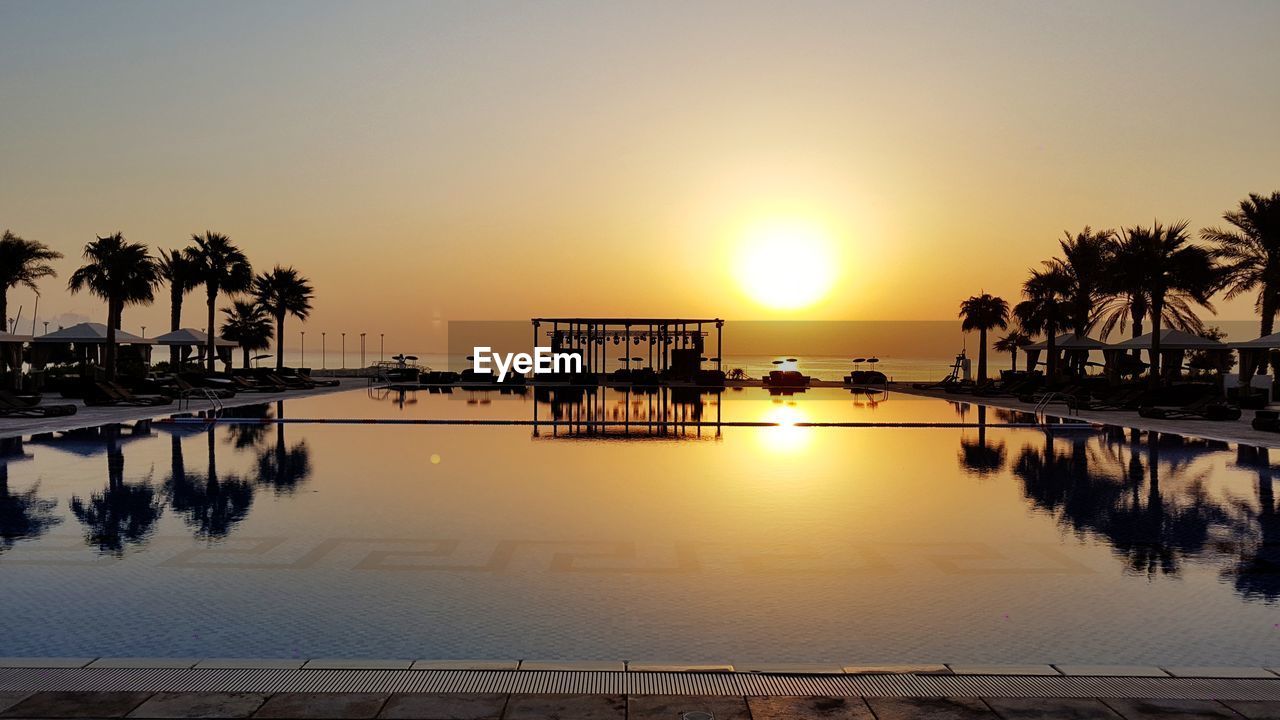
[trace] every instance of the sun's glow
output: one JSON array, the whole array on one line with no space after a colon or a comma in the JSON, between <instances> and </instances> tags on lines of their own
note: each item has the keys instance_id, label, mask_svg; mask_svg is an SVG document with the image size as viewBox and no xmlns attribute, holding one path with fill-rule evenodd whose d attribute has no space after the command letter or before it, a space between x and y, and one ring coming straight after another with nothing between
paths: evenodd
<instances>
[{"instance_id":1,"label":"sun's glow","mask_svg":"<svg viewBox=\"0 0 1280 720\"><path fill-rule=\"evenodd\" d=\"M816 223L797 220L772 220L754 225L743 235L737 267L737 278L746 294L754 301L769 308L780 310L798 309L810 306L824 298L832 288L838 275L838 260L835 241L827 230Z\"/></svg>"},{"instance_id":2,"label":"sun's glow","mask_svg":"<svg viewBox=\"0 0 1280 720\"><path fill-rule=\"evenodd\" d=\"M758 437L765 448L773 452L788 454L801 450L808 445L811 438L810 428L798 426L796 423L808 421L808 416L793 403L778 403L769 408L763 419L766 422L777 423L777 425L763 428Z\"/></svg>"}]
</instances>

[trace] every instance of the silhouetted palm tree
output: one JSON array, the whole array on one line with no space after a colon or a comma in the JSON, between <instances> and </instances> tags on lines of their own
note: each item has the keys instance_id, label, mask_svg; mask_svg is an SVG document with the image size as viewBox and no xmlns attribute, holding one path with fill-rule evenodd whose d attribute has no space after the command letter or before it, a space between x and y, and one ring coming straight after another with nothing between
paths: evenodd
<instances>
[{"instance_id":1,"label":"silhouetted palm tree","mask_svg":"<svg viewBox=\"0 0 1280 720\"><path fill-rule=\"evenodd\" d=\"M1105 281L1109 268L1111 242L1115 232L1108 230L1094 232L1087 226L1073 237L1067 232L1065 239L1058 241L1064 257L1048 261L1049 266L1069 281L1066 297L1067 323L1077 338L1085 336L1096 320L1098 303L1106 293Z\"/></svg>"},{"instance_id":2,"label":"silhouetted palm tree","mask_svg":"<svg viewBox=\"0 0 1280 720\"><path fill-rule=\"evenodd\" d=\"M0 320L4 325L3 331L14 332L9 324L7 312L7 293L9 289L22 285L38 293L37 281L42 278L56 275L55 269L48 262L64 257L61 253L52 250L42 243L23 239L6 229L0 239Z\"/></svg>"},{"instance_id":3,"label":"silhouetted palm tree","mask_svg":"<svg viewBox=\"0 0 1280 720\"><path fill-rule=\"evenodd\" d=\"M1056 337L1061 329L1068 326L1070 309L1069 300L1072 284L1071 279L1059 269L1046 262L1046 268L1031 271L1031 276L1024 282L1023 289L1024 300L1015 306L1013 312L1022 328L1028 332L1044 334L1047 338L1046 359L1046 368L1049 379L1055 379L1057 372L1057 354Z\"/></svg>"},{"instance_id":4,"label":"silhouetted palm tree","mask_svg":"<svg viewBox=\"0 0 1280 720\"><path fill-rule=\"evenodd\" d=\"M980 335L977 382L981 385L986 383L987 354L988 350L987 335L988 331L995 328L1004 329L1008 327L1009 311L1008 303L1004 299L985 293L971 297L961 303L959 315L963 320L962 327L964 331L978 330Z\"/></svg>"},{"instance_id":5,"label":"silhouetted palm tree","mask_svg":"<svg viewBox=\"0 0 1280 720\"><path fill-rule=\"evenodd\" d=\"M243 363L245 368L250 367L250 351L268 348L274 333L271 318L264 307L256 301L236 300L230 308L223 308L222 311L226 317L222 325L221 334L225 339L237 342L241 347L243 354Z\"/></svg>"},{"instance_id":6,"label":"silhouetted palm tree","mask_svg":"<svg viewBox=\"0 0 1280 720\"><path fill-rule=\"evenodd\" d=\"M314 292L309 280L292 267L285 268L278 265L271 272L258 275L253 282L253 292L259 303L276 319L276 369L283 368L284 325L286 316L291 315L303 321L308 317Z\"/></svg>"},{"instance_id":7,"label":"silhouetted palm tree","mask_svg":"<svg viewBox=\"0 0 1280 720\"><path fill-rule=\"evenodd\" d=\"M1150 302L1149 312L1152 328L1152 340L1150 348L1150 385L1154 388L1160 386L1160 332L1170 294L1180 294L1213 312L1210 297L1220 285L1221 275L1210 252L1201 246L1191 244L1186 222L1182 221L1166 227L1156 222L1149 228L1135 227L1125 230L1126 239L1143 249L1142 254L1145 259L1141 273L1141 286L1146 288Z\"/></svg>"},{"instance_id":8,"label":"silhouetted palm tree","mask_svg":"<svg viewBox=\"0 0 1280 720\"><path fill-rule=\"evenodd\" d=\"M1009 353L1009 359L1013 362L1008 366L1011 371L1018 372L1018 351L1031 344L1031 336L1019 330L1010 330L1005 336L996 341L992 347L1001 352L1005 352Z\"/></svg>"},{"instance_id":9,"label":"silhouetted palm tree","mask_svg":"<svg viewBox=\"0 0 1280 720\"><path fill-rule=\"evenodd\" d=\"M87 263L72 274L67 287L73 294L85 288L108 303L107 333L105 355L105 370L108 378L114 378L116 373L116 332L120 327L124 306L132 304L148 304L154 300L154 288L160 280L157 265L144 244L126 242L121 232L104 237L99 237L85 246L83 256Z\"/></svg>"},{"instance_id":10,"label":"silhouetted palm tree","mask_svg":"<svg viewBox=\"0 0 1280 720\"><path fill-rule=\"evenodd\" d=\"M25 457L22 438L18 437L0 440L0 553L9 548L18 541L37 537L62 521L52 513L58 501L38 497L39 483L24 492L12 492L9 486L8 461L14 457Z\"/></svg>"},{"instance_id":11,"label":"silhouetted palm tree","mask_svg":"<svg viewBox=\"0 0 1280 720\"><path fill-rule=\"evenodd\" d=\"M141 543L147 539L163 511L163 506L156 500L155 491L149 482L135 484L124 481L124 457L119 438L119 426L105 426L100 430L107 444L108 484L104 492L92 494L87 501L73 495L70 504L71 512L86 528L86 541L98 547L100 551L121 555L127 543Z\"/></svg>"},{"instance_id":12,"label":"silhouetted palm tree","mask_svg":"<svg viewBox=\"0 0 1280 720\"><path fill-rule=\"evenodd\" d=\"M181 329L181 315L185 295L200 285L199 266L192 256L190 248L170 250L161 249L157 265L161 279L168 284L170 295L170 330L175 331ZM180 360L180 347L170 346L170 362L175 369L178 365Z\"/></svg>"},{"instance_id":13,"label":"silhouetted palm tree","mask_svg":"<svg viewBox=\"0 0 1280 720\"><path fill-rule=\"evenodd\" d=\"M207 298L207 329L208 335L207 368L211 373L214 369L217 356L215 344L216 334L216 304L219 293L224 292L232 295L248 291L253 280L252 268L245 254L225 235L208 231L203 235L192 235L193 247L189 249L198 269L199 283L205 285Z\"/></svg>"},{"instance_id":14,"label":"silhouetted palm tree","mask_svg":"<svg viewBox=\"0 0 1280 720\"><path fill-rule=\"evenodd\" d=\"M1230 300L1241 294L1258 291L1255 307L1260 315L1260 334L1264 336L1273 334L1275 316L1280 310L1280 192L1275 192L1270 197L1254 194L1239 202L1239 209L1225 213L1223 218L1236 229L1204 228L1200 236L1216 245L1214 255L1223 262L1226 299ZM1280 372L1280 360L1275 360L1276 366Z\"/></svg>"}]
</instances>

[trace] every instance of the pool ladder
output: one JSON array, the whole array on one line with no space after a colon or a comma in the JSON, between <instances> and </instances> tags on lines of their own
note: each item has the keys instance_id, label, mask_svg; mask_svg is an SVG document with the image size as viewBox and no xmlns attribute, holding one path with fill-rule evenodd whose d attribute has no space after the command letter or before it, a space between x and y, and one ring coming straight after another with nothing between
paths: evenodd
<instances>
[{"instance_id":1,"label":"pool ladder","mask_svg":"<svg viewBox=\"0 0 1280 720\"><path fill-rule=\"evenodd\" d=\"M225 407L221 400L212 389L203 387L196 387L186 393L180 400L179 409L189 409L193 398L202 398L208 401L214 416L216 417L221 415Z\"/></svg>"},{"instance_id":2,"label":"pool ladder","mask_svg":"<svg viewBox=\"0 0 1280 720\"><path fill-rule=\"evenodd\" d=\"M1063 399L1067 399L1068 414L1073 414L1078 415L1078 409L1074 404L1072 395L1065 393L1055 391L1046 394L1038 401L1033 411L1036 422L1040 425L1047 425L1047 415L1044 413L1048 405L1056 400Z\"/></svg>"}]
</instances>

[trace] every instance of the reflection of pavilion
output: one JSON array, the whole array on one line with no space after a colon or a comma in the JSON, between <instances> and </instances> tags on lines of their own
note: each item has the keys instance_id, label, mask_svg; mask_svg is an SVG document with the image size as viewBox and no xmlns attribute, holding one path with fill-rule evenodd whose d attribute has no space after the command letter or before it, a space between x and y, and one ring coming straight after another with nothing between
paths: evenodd
<instances>
[{"instance_id":1,"label":"reflection of pavilion","mask_svg":"<svg viewBox=\"0 0 1280 720\"><path fill-rule=\"evenodd\" d=\"M560 438L642 439L651 438L697 438L721 436L721 405L718 391L701 388L667 386L616 388L570 386L566 387L544 386L536 388L533 406L533 435ZM708 403L704 395L714 396L715 417L712 421L704 416ZM703 432L714 427L714 434Z\"/></svg>"}]
</instances>

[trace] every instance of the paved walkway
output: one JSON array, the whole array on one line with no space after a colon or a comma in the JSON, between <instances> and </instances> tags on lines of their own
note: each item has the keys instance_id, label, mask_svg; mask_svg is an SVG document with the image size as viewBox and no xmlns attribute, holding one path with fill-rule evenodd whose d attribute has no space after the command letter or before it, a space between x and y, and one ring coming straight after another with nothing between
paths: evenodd
<instances>
[{"instance_id":1,"label":"paved walkway","mask_svg":"<svg viewBox=\"0 0 1280 720\"><path fill-rule=\"evenodd\" d=\"M1143 418L1135 411L1116 410L1098 411L1081 410L1077 413L1069 411L1062 402L1048 405L1043 412L1049 416L1096 423L1114 425L1256 446L1280 448L1280 433L1256 431L1251 427L1254 411L1246 410L1238 421L1213 421L1190 419L1165 420ZM1022 402L1015 398L1005 397L976 397L970 394L949 394L940 389L918 390L906 382L888 385L890 391L1001 408L1012 409L1030 413L1035 410L1035 404Z\"/></svg>"},{"instance_id":2,"label":"paved walkway","mask_svg":"<svg viewBox=\"0 0 1280 720\"><path fill-rule=\"evenodd\" d=\"M924 698L809 696L735 696L454 693L341 693L87 692L0 693L0 718L414 718L422 720L797 720L819 718L834 720L905 720L929 718L940 720L1118 719L1143 720L1150 718L1207 718L1269 720L1280 717L1280 702L1249 701L1058 698L950 697Z\"/></svg>"},{"instance_id":3,"label":"paved walkway","mask_svg":"<svg viewBox=\"0 0 1280 720\"><path fill-rule=\"evenodd\" d=\"M116 406L85 406L82 401L46 396L44 403L49 404L76 404L78 413L70 416L43 419L39 418L0 418L0 439L42 433L94 427L106 424L131 422L145 419L168 416L179 413L204 411L210 409L210 402L202 399L156 407ZM313 396L369 386L367 378L341 378L339 387L322 387L309 390L293 390L280 393L239 393L233 398L220 401L224 407L238 407Z\"/></svg>"}]
</instances>

